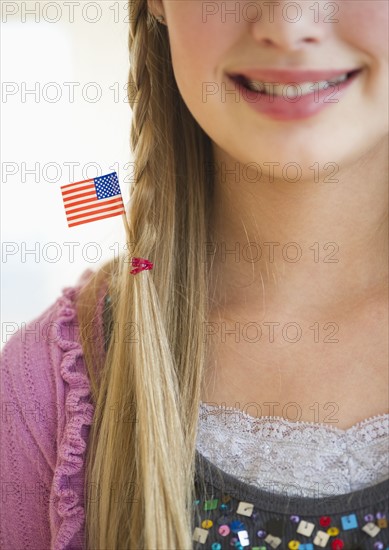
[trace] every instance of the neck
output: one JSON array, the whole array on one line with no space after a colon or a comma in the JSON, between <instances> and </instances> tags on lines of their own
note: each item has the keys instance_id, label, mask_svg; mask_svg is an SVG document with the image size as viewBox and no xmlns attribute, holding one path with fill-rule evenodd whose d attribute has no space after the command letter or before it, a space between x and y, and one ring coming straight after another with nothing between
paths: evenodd
<instances>
[{"instance_id":1,"label":"neck","mask_svg":"<svg viewBox=\"0 0 389 550\"><path fill-rule=\"evenodd\" d=\"M295 182L273 180L263 172L260 181L220 149L215 147L216 166L223 166L216 177L211 232L213 246L207 245L207 255L211 254L211 306L216 307L241 309L245 311L264 307L273 311L319 312L330 311L369 297L374 293L385 291L388 280L388 193L387 138L355 163L340 169L335 165L332 177L330 168L317 182L313 170L309 177Z\"/></svg>"}]
</instances>

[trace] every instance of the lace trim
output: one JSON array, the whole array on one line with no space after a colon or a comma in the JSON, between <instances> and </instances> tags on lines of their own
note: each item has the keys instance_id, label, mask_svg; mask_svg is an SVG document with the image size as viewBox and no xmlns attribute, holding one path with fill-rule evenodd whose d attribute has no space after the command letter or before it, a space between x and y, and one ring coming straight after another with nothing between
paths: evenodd
<instances>
[{"instance_id":1,"label":"lace trim","mask_svg":"<svg viewBox=\"0 0 389 550\"><path fill-rule=\"evenodd\" d=\"M199 452L225 472L236 477L241 481L262 488L270 484L273 490L280 493L288 492L297 496L321 496L346 493L381 481L389 477L389 466L387 456L387 448L389 440L389 414L377 415L364 420L345 430L311 422L295 422L279 417L253 417L238 409L200 402L199 425L196 445Z\"/></svg>"},{"instance_id":2,"label":"lace trim","mask_svg":"<svg viewBox=\"0 0 389 550\"><path fill-rule=\"evenodd\" d=\"M75 299L82 285L94 271L88 270L81 276L78 287L64 288L62 296L58 301L59 311L56 321L60 328L59 332L60 336L56 343L64 353L61 360L60 371L62 378L70 387L65 404L66 422L58 450L58 460L54 473L53 484L54 492L58 498L55 505L58 514L62 521L58 529L53 545L53 550L62 550L70 543L74 536L83 526L85 518L84 504L79 504L81 495L81 486L76 489L70 488L70 478L82 470L84 462L84 455L87 444L82 435L82 426L91 426L95 407L92 404L85 402L85 398L89 398L91 394L89 378L81 372L76 372L77 361L84 356L81 344L77 341L67 339L61 336L65 333L64 328L72 326L76 316Z\"/></svg>"},{"instance_id":3,"label":"lace trim","mask_svg":"<svg viewBox=\"0 0 389 550\"><path fill-rule=\"evenodd\" d=\"M215 405L200 401L200 419L203 424L216 417L218 424L223 424L233 430L234 424L238 424L239 434L243 430L255 434L260 430L262 437L271 437L285 441L285 437L290 437L293 441L293 432L305 433L308 439L311 435L316 434L325 438L327 442L336 441L348 438L350 443L355 435L356 443L369 444L380 437L388 435L389 414L385 413L372 416L357 423L346 429L341 429L326 423L318 423L306 421L293 421L277 416L270 416L254 417L237 408ZM235 423L232 419L235 414Z\"/></svg>"}]
</instances>

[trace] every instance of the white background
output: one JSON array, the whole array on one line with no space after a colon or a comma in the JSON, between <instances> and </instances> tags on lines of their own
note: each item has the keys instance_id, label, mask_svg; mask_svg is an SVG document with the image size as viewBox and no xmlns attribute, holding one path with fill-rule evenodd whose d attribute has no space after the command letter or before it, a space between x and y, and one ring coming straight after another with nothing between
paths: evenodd
<instances>
[{"instance_id":1,"label":"white background","mask_svg":"<svg viewBox=\"0 0 389 550\"><path fill-rule=\"evenodd\" d=\"M128 202L131 174L130 131L131 111L126 98L126 86L129 66L127 1L74 1L72 11L67 1L45 2L6 2L1 2L1 73L2 87L1 110L2 123L1 138L1 229L2 251L1 264L2 298L1 313L3 346L11 333L24 322L32 321L59 297L63 288L75 285L81 274L88 268L94 270L108 259L123 250L124 228L121 216L68 228L59 186L117 171L124 201ZM76 83L73 102L70 89L64 82ZM95 102L96 92L101 92L101 98ZM67 163L78 163L73 169Z\"/></svg>"}]
</instances>

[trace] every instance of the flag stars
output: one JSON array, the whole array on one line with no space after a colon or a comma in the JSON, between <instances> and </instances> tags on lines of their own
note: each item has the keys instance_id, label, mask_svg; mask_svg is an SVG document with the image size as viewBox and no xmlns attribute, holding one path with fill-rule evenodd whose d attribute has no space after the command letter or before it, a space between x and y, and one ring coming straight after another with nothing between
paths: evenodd
<instances>
[{"instance_id":1,"label":"flag stars","mask_svg":"<svg viewBox=\"0 0 389 550\"><path fill-rule=\"evenodd\" d=\"M98 199L102 199L121 194L118 179L116 173L111 174L95 178L95 182L96 194Z\"/></svg>"}]
</instances>

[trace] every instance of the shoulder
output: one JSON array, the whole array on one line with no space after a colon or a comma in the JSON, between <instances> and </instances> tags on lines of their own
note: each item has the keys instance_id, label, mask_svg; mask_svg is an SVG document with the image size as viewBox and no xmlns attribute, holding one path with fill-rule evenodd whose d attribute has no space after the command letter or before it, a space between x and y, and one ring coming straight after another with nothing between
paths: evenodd
<instances>
[{"instance_id":1,"label":"shoulder","mask_svg":"<svg viewBox=\"0 0 389 550\"><path fill-rule=\"evenodd\" d=\"M94 276L94 271L86 270L75 286L63 289L61 296L39 316L19 328L6 343L1 353L2 373L1 395L2 407L2 452L1 461L3 478L11 484L3 520L6 541L15 547L50 547L50 538L54 549L65 549L68 543L76 544L79 536L80 548L82 539L81 527L84 521L83 495L83 479L84 457L88 435L94 411L90 396L91 390L83 355L77 312L77 301L81 292ZM104 349L102 317L106 289L102 286L98 294L95 342L98 349ZM36 486L37 482L42 487L45 498L25 498L26 487ZM11 525L20 517L20 533L16 534Z\"/></svg>"},{"instance_id":2,"label":"shoulder","mask_svg":"<svg viewBox=\"0 0 389 550\"><path fill-rule=\"evenodd\" d=\"M3 372L17 381L18 385L14 387L15 392L26 391L26 395L39 395L40 389L44 390L49 386L55 386L56 381L61 380L67 381L71 366L82 365L77 361L82 358L83 351L80 342L80 335L77 308L78 299L83 289L94 275L93 271L87 270L82 275L75 286L64 288L55 302L37 317L26 323L21 323L17 330L7 341L2 351L2 358ZM102 313L97 310L96 327L102 322ZM100 345L99 340L96 345Z\"/></svg>"}]
</instances>

